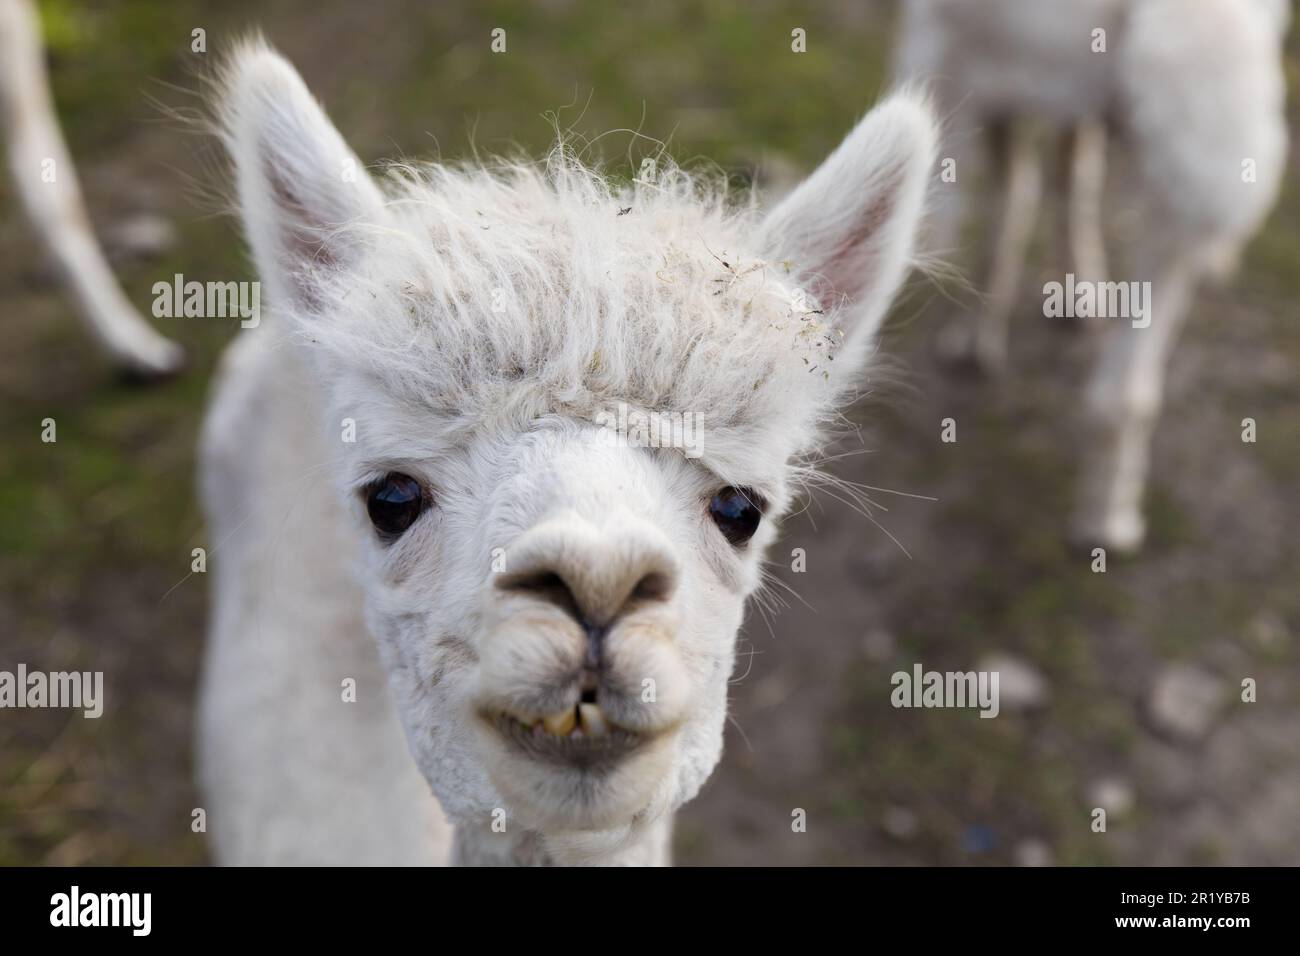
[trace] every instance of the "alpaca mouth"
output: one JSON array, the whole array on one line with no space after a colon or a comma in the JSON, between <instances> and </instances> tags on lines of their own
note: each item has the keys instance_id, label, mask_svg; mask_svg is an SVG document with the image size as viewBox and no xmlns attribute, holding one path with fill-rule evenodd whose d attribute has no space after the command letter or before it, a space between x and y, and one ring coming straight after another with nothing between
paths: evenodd
<instances>
[{"instance_id":1,"label":"alpaca mouth","mask_svg":"<svg viewBox=\"0 0 1300 956\"><path fill-rule=\"evenodd\" d=\"M650 740L649 736L612 724L597 704L582 702L567 710L541 718L527 719L504 711L483 715L514 750L526 756L580 769L599 769L619 763Z\"/></svg>"}]
</instances>

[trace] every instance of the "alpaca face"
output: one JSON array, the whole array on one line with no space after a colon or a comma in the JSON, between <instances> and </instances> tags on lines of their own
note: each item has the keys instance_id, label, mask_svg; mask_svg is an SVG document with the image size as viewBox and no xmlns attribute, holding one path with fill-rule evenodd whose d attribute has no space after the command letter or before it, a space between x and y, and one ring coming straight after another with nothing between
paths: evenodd
<instances>
[{"instance_id":1,"label":"alpaca face","mask_svg":"<svg viewBox=\"0 0 1300 956\"><path fill-rule=\"evenodd\" d=\"M877 324L908 267L935 136L924 106L900 97L873 111L811 178L761 221L676 169L619 190L559 150L546 168L434 169L399 175L383 194L367 176L339 177L360 167L289 65L265 48L250 47L234 57L222 105L248 236L276 305L317 372L325 427L352 426L331 465L352 525L369 629L380 647L413 755L451 818L486 831L503 810L510 831L628 833L695 795L719 758L736 634L780 517L789 506L792 469L816 445L819 425L854 388ZM646 430L626 427L629 420L671 424Z\"/></svg>"},{"instance_id":2,"label":"alpaca face","mask_svg":"<svg viewBox=\"0 0 1300 956\"><path fill-rule=\"evenodd\" d=\"M555 415L478 435L464 448L446 448L427 458L391 457L357 439L359 456L405 471L371 481L357 472L355 512L367 560L367 619L386 654L415 754L450 813L483 822L497 806L527 828L548 831L615 827L677 806L696 791L718 759L735 638L745 596L757 585L759 560L785 496L782 486L754 473L765 494L724 492L722 479L674 451L630 447L600 425ZM399 448L410 446L403 434L393 434Z\"/></svg>"},{"instance_id":3,"label":"alpaca face","mask_svg":"<svg viewBox=\"0 0 1300 956\"><path fill-rule=\"evenodd\" d=\"M338 467L364 564L367 622L383 651L415 756L450 815L486 829L498 807L519 825L544 832L619 828L676 807L696 793L719 758L736 634L746 598L760 582L760 562L788 502L786 465L808 433L783 420L706 424L698 458L677 447L647 448L605 423L591 394L587 412L535 395L536 406L513 408L509 399L494 412L468 398L457 412L444 413L331 353L319 356L330 384L328 421L356 421L356 441L340 444ZM528 389L512 370L478 386ZM433 322L455 324L443 302ZM535 356L527 364L530 376L545 376ZM440 387L428 379L416 391L426 396Z\"/></svg>"}]
</instances>

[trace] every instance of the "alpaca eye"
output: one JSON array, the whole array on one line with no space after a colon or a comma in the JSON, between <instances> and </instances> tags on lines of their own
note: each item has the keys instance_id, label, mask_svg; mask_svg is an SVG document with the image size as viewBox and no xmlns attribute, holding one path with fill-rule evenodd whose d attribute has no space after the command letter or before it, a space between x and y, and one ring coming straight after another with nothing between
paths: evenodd
<instances>
[{"instance_id":1,"label":"alpaca eye","mask_svg":"<svg viewBox=\"0 0 1300 956\"><path fill-rule=\"evenodd\" d=\"M762 512L762 500L754 491L727 486L715 494L709 504L709 512L712 519L730 543L736 546L742 545L754 535L760 523Z\"/></svg>"},{"instance_id":2,"label":"alpaca eye","mask_svg":"<svg viewBox=\"0 0 1300 956\"><path fill-rule=\"evenodd\" d=\"M426 502L423 490L419 482L407 475L391 473L370 487L367 497L368 514L376 529L382 534L388 536L398 536L410 527L423 511Z\"/></svg>"}]
</instances>

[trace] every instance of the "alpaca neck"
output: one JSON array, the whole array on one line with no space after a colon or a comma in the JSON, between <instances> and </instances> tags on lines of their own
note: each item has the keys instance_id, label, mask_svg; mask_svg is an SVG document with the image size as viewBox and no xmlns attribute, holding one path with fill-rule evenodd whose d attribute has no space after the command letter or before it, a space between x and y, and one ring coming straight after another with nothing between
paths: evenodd
<instances>
[{"instance_id":1,"label":"alpaca neck","mask_svg":"<svg viewBox=\"0 0 1300 956\"><path fill-rule=\"evenodd\" d=\"M588 865L615 866L667 866L671 864L671 840L672 816L668 815L653 822L616 832L579 833L545 836L535 831L523 831L500 833L481 826L456 826L451 862L457 866L519 866Z\"/></svg>"}]
</instances>

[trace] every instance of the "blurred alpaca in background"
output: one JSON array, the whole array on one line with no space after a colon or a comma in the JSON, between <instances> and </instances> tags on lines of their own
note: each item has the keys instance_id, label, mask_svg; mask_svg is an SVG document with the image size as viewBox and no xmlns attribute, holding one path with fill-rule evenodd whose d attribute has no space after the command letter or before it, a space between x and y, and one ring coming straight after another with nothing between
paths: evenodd
<instances>
[{"instance_id":1,"label":"blurred alpaca in background","mask_svg":"<svg viewBox=\"0 0 1300 956\"><path fill-rule=\"evenodd\" d=\"M37 12L29 0L0 0L0 120L19 204L73 294L82 320L109 354L122 368L147 377L169 374L179 368L184 357L180 347L159 335L141 318L118 285L96 239L83 202L73 163L62 137L50 94Z\"/></svg>"},{"instance_id":2,"label":"blurred alpaca in background","mask_svg":"<svg viewBox=\"0 0 1300 956\"><path fill-rule=\"evenodd\" d=\"M1168 358L1199 281L1229 276L1243 247L1260 227L1278 195L1287 148L1281 42L1290 20L1288 0L908 0L904 6L898 70L903 77L929 83L949 124L942 156L955 161L956 180L937 189L937 214L930 241L936 251L949 252L959 239L972 150L981 131L991 135L1002 207L993 228L985 300L978 319L957 332L952 351L986 371L999 371L1006 361L1008 327L1043 189L1035 138L1045 129L1067 143L1066 235L1075 285L1125 279L1152 283L1141 322L1113 315L1085 403L1093 435L1073 529L1080 542L1136 551L1146 533L1142 505L1153 426L1159 413ZM1126 275L1109 274L1102 228L1108 144L1121 145L1132 171L1125 202L1139 214Z\"/></svg>"}]
</instances>

